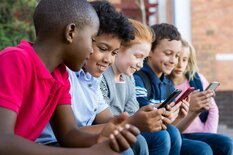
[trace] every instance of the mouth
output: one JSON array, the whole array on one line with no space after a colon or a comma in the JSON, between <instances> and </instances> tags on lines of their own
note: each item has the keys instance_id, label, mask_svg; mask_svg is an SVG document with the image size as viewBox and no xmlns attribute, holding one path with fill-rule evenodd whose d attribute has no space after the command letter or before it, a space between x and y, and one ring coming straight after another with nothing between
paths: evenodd
<instances>
[{"instance_id":1,"label":"mouth","mask_svg":"<svg viewBox=\"0 0 233 155\"><path fill-rule=\"evenodd\" d=\"M182 73L182 70L174 70L175 73L178 74Z\"/></svg>"},{"instance_id":2,"label":"mouth","mask_svg":"<svg viewBox=\"0 0 233 155\"><path fill-rule=\"evenodd\" d=\"M138 69L136 67L130 66L130 68L134 71L132 72L136 72Z\"/></svg>"},{"instance_id":3,"label":"mouth","mask_svg":"<svg viewBox=\"0 0 233 155\"><path fill-rule=\"evenodd\" d=\"M103 65L97 64L97 68L102 72L105 72L103 71L108 70L106 69L110 66L108 65Z\"/></svg>"},{"instance_id":4,"label":"mouth","mask_svg":"<svg viewBox=\"0 0 233 155\"><path fill-rule=\"evenodd\" d=\"M163 65L167 68L165 69L172 70L173 69L173 65L164 64L166 65Z\"/></svg>"}]
</instances>

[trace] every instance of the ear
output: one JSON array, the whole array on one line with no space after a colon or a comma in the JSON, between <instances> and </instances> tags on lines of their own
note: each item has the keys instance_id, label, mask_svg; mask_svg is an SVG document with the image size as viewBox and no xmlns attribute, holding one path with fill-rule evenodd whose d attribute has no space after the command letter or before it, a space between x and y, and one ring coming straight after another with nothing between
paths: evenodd
<instances>
[{"instance_id":1,"label":"ear","mask_svg":"<svg viewBox=\"0 0 233 155\"><path fill-rule=\"evenodd\" d=\"M75 36L75 33L77 33L76 29L77 29L76 25L73 23L71 23L67 25L65 31L65 39L68 43L72 43Z\"/></svg>"}]
</instances>

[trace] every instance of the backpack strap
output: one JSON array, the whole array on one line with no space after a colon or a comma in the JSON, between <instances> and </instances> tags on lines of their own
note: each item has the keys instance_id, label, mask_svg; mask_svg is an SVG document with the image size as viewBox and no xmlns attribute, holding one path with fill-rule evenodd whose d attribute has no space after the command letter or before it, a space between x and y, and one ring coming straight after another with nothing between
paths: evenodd
<instances>
[{"instance_id":1,"label":"backpack strap","mask_svg":"<svg viewBox=\"0 0 233 155\"><path fill-rule=\"evenodd\" d=\"M143 82L147 91L147 98L150 99L151 99L152 95L152 94L151 90L152 92L151 80L148 74L149 73L144 72L146 71L140 70L134 73L139 76Z\"/></svg>"}]
</instances>

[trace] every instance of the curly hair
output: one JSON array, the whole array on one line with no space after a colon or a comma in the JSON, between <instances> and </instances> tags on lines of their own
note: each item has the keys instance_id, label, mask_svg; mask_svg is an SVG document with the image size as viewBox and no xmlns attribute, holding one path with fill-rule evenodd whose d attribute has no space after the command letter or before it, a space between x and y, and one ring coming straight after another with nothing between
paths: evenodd
<instances>
[{"instance_id":1,"label":"curly hair","mask_svg":"<svg viewBox=\"0 0 233 155\"><path fill-rule=\"evenodd\" d=\"M156 24L152 26L151 27L154 32L156 36L155 40L152 43L152 50L154 50L159 43L160 40L167 39L170 41L175 40L179 41L179 40L181 41L182 39L180 34L177 28L174 26L170 24L164 23L160 23L162 24Z\"/></svg>"},{"instance_id":2,"label":"curly hair","mask_svg":"<svg viewBox=\"0 0 233 155\"><path fill-rule=\"evenodd\" d=\"M134 29L133 27L126 16L116 10L109 2L105 1L92 1L91 4L94 8L96 11L100 21L100 25L98 33L98 35L105 34L112 34L118 36L119 39L126 42L130 40L134 39Z\"/></svg>"}]
</instances>

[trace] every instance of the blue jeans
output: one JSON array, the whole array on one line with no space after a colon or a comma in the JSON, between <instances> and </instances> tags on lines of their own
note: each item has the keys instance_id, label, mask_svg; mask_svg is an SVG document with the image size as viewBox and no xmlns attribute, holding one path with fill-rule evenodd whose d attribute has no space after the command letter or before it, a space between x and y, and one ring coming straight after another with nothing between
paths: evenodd
<instances>
[{"instance_id":1,"label":"blue jeans","mask_svg":"<svg viewBox=\"0 0 233 155\"><path fill-rule=\"evenodd\" d=\"M147 143L145 139L142 135L138 135L137 138L137 142L128 149L121 154L125 155L149 155L148 147Z\"/></svg>"},{"instance_id":2,"label":"blue jeans","mask_svg":"<svg viewBox=\"0 0 233 155\"><path fill-rule=\"evenodd\" d=\"M180 155L181 145L181 136L179 130L175 127L171 125L166 126L168 127L167 130L162 130L158 132L143 132L141 133L145 138L147 142L149 149L149 154L152 155L169 155L167 154L176 155Z\"/></svg>"},{"instance_id":3,"label":"blue jeans","mask_svg":"<svg viewBox=\"0 0 233 155\"><path fill-rule=\"evenodd\" d=\"M226 136L220 134L206 133L190 133L186 134L182 134L183 140L182 145L181 154L187 155L188 154L192 155L196 154L205 155L205 154L212 155L210 154L219 155L233 155L233 143L232 139Z\"/></svg>"}]
</instances>

